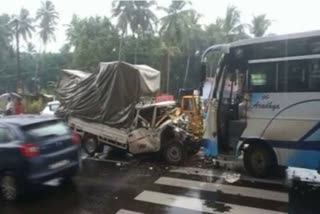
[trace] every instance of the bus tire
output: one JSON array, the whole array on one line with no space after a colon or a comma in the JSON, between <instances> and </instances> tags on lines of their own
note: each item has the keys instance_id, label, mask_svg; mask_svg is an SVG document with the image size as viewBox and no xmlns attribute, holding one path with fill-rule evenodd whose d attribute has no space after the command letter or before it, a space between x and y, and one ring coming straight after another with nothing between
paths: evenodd
<instances>
[{"instance_id":1,"label":"bus tire","mask_svg":"<svg viewBox=\"0 0 320 214\"><path fill-rule=\"evenodd\" d=\"M91 134L85 134L85 135L82 142L82 146L85 152L91 157L92 157L96 154L94 153L99 153L103 151L103 145L99 143L96 136Z\"/></svg>"},{"instance_id":2,"label":"bus tire","mask_svg":"<svg viewBox=\"0 0 320 214\"><path fill-rule=\"evenodd\" d=\"M276 162L275 154L274 153L271 148L268 148L267 146L260 143L256 143L249 145L249 147L245 150L244 155L244 165L247 171L253 176L263 178L261 177L266 177L271 174L271 172L275 170Z\"/></svg>"},{"instance_id":3,"label":"bus tire","mask_svg":"<svg viewBox=\"0 0 320 214\"><path fill-rule=\"evenodd\" d=\"M185 160L186 154L185 150L183 146L180 142L176 140L173 140L169 142L168 143L164 148L162 152L163 152L163 156L165 161L169 164L172 165L181 165Z\"/></svg>"}]
</instances>

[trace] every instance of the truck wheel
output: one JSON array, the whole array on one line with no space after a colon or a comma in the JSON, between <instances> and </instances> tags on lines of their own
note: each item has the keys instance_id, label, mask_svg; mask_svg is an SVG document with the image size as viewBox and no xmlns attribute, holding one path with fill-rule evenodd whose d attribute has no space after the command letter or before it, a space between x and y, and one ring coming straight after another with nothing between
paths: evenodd
<instances>
[{"instance_id":1,"label":"truck wheel","mask_svg":"<svg viewBox=\"0 0 320 214\"><path fill-rule=\"evenodd\" d=\"M244 156L244 165L247 171L252 175L256 177L266 177L271 174L271 173L274 169L276 165L276 159L274 154L273 151L264 145L258 144L253 144L248 147L245 151Z\"/></svg>"},{"instance_id":2,"label":"truck wheel","mask_svg":"<svg viewBox=\"0 0 320 214\"><path fill-rule=\"evenodd\" d=\"M103 148L103 144L102 146L98 141L96 136L90 134L86 134L83 139L82 145L86 153L91 157L95 155L95 153L102 152Z\"/></svg>"},{"instance_id":3,"label":"truck wheel","mask_svg":"<svg viewBox=\"0 0 320 214\"><path fill-rule=\"evenodd\" d=\"M167 146L164 148L163 153L164 158L167 163L174 165L178 165L183 163L185 159L185 151L182 144L176 141L171 141L173 142L169 142Z\"/></svg>"},{"instance_id":4,"label":"truck wheel","mask_svg":"<svg viewBox=\"0 0 320 214\"><path fill-rule=\"evenodd\" d=\"M18 186L16 178L12 173L8 172L2 175L0 179L0 188L1 194L4 200L9 201L15 201L18 197L20 192Z\"/></svg>"}]
</instances>

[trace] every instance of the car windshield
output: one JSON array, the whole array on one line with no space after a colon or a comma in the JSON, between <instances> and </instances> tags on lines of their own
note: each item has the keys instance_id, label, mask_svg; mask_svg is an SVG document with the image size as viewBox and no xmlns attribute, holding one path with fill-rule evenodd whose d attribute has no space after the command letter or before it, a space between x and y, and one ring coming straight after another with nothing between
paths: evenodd
<instances>
[{"instance_id":1,"label":"car windshield","mask_svg":"<svg viewBox=\"0 0 320 214\"><path fill-rule=\"evenodd\" d=\"M51 121L49 122L43 122L30 125L26 126L22 128L26 135L33 138L39 138L51 136L61 136L65 135L70 134L69 128L62 122L60 121Z\"/></svg>"}]
</instances>

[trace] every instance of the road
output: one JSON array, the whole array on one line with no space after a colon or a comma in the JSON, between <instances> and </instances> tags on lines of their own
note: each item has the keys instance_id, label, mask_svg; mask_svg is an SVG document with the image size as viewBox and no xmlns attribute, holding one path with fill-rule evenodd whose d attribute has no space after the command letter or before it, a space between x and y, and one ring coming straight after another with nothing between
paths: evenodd
<instances>
[{"instance_id":1,"label":"road","mask_svg":"<svg viewBox=\"0 0 320 214\"><path fill-rule=\"evenodd\" d=\"M29 194L21 201L11 204L0 202L0 214L108 214L175 213L187 214L202 213L214 213L247 214L251 213L268 214L295 213L293 214L320 213L318 203L320 195L319 191L304 192L299 194L294 190L287 191L283 184L282 179L273 179L269 180L257 179L230 171L209 168L205 169L201 166L169 167L156 161L130 161L122 164L115 162L86 159L83 163L83 168L72 184L59 185L56 181L43 186Z\"/></svg>"}]
</instances>

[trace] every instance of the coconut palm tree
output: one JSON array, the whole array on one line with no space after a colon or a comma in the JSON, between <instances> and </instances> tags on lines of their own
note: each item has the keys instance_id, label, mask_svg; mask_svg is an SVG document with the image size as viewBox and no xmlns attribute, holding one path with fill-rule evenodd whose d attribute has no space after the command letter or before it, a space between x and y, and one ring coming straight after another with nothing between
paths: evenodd
<instances>
[{"instance_id":1,"label":"coconut palm tree","mask_svg":"<svg viewBox=\"0 0 320 214\"><path fill-rule=\"evenodd\" d=\"M169 92L170 84L171 62L171 57L180 50L178 50L177 44L181 44L181 41L184 40L183 36L186 36L186 28L190 20L186 18L192 10L188 10L184 8L191 3L186 1L173 1L168 8L160 8L168 14L160 19L161 25L160 30L160 34L164 42L163 46L163 50L167 51L166 56L167 54L167 75L166 92Z\"/></svg>"},{"instance_id":2,"label":"coconut palm tree","mask_svg":"<svg viewBox=\"0 0 320 214\"><path fill-rule=\"evenodd\" d=\"M255 37L260 37L264 36L266 32L271 25L272 24L271 20L269 20L266 16L266 14L260 14L262 15L254 16L253 18L250 27L250 31L254 36Z\"/></svg>"},{"instance_id":3,"label":"coconut palm tree","mask_svg":"<svg viewBox=\"0 0 320 214\"><path fill-rule=\"evenodd\" d=\"M168 46L164 41L161 45L161 49L165 52L167 59L166 58L167 63L167 67L166 82L166 93L169 93L170 85L171 66L171 57L175 56L178 53L180 53L180 49L176 46Z\"/></svg>"},{"instance_id":4,"label":"coconut palm tree","mask_svg":"<svg viewBox=\"0 0 320 214\"><path fill-rule=\"evenodd\" d=\"M236 8L238 7L231 5L233 6L228 6L227 9L226 14L224 19L217 19L217 24L222 24L222 31L225 37L225 42L231 42L240 39L246 38L249 37L245 34L244 29L247 26L241 23L240 15L240 11Z\"/></svg>"},{"instance_id":5,"label":"coconut palm tree","mask_svg":"<svg viewBox=\"0 0 320 214\"><path fill-rule=\"evenodd\" d=\"M186 13L188 13L193 10L188 10L184 9L187 5L192 3L185 1L172 1L171 5L167 8L159 7L163 10L168 14L160 19L161 24L160 31L160 35L165 39L167 43L178 44L181 40L183 36L183 32L186 25L187 27L187 20L183 19L186 17Z\"/></svg>"},{"instance_id":6,"label":"coconut palm tree","mask_svg":"<svg viewBox=\"0 0 320 214\"><path fill-rule=\"evenodd\" d=\"M186 69L183 83L183 87L185 87L188 76L190 64L191 55L192 55L196 52L197 46L200 46L194 41L199 41L202 33L201 25L198 24L199 18L202 16L195 11L191 11L189 12L184 14L184 18L186 21L186 27L185 25L183 29L184 31L184 36L182 39L182 46L185 47L185 48L187 55Z\"/></svg>"},{"instance_id":7,"label":"coconut palm tree","mask_svg":"<svg viewBox=\"0 0 320 214\"><path fill-rule=\"evenodd\" d=\"M8 22L10 21L10 17L6 14L2 14L4 15L0 15L0 46L3 47L8 48L10 43L10 36L11 38L10 29L8 27Z\"/></svg>"},{"instance_id":8,"label":"coconut palm tree","mask_svg":"<svg viewBox=\"0 0 320 214\"><path fill-rule=\"evenodd\" d=\"M136 65L137 61L137 54L138 44L141 39L143 39L146 34L150 34L155 32L155 25L157 22L157 17L151 9L151 7L156 5L156 1L151 1L141 0L139 1L134 1L135 10L133 12L131 28L132 31L136 40L135 50L134 57L134 62Z\"/></svg>"},{"instance_id":9,"label":"coconut palm tree","mask_svg":"<svg viewBox=\"0 0 320 214\"><path fill-rule=\"evenodd\" d=\"M135 64L137 61L137 56L136 56L139 38L140 40L147 32L152 33L154 32L154 26L157 21L157 17L150 8L157 3L154 1L150 1L144 0L134 1L132 0L128 1L118 0L114 0L113 3L113 9L112 11L113 17L117 17L117 26L121 31L121 37L119 45L119 61L121 58L121 51L124 37L125 37L130 29L136 39L135 56Z\"/></svg>"},{"instance_id":10,"label":"coconut palm tree","mask_svg":"<svg viewBox=\"0 0 320 214\"><path fill-rule=\"evenodd\" d=\"M127 34L130 27L132 30L133 23L133 15L135 8L134 1L132 0L125 1L121 0L114 0L112 3L112 16L117 18L117 27L120 29L121 37L119 44L118 59L120 62L121 58L121 54L124 36L125 37Z\"/></svg>"},{"instance_id":11,"label":"coconut palm tree","mask_svg":"<svg viewBox=\"0 0 320 214\"><path fill-rule=\"evenodd\" d=\"M15 38L16 47L16 51L17 71L18 80L20 83L19 89L23 90L23 83L21 77L20 55L20 39L21 35L22 37L25 41L32 37L32 32L34 32L33 20L30 16L30 15L29 11L23 8L22 8L19 14L12 17L11 21L8 24Z\"/></svg>"},{"instance_id":12,"label":"coconut palm tree","mask_svg":"<svg viewBox=\"0 0 320 214\"><path fill-rule=\"evenodd\" d=\"M50 1L49 0L41 2L41 6L37 11L36 16L36 20L40 20L39 28L40 30L39 34L44 46L44 51L45 53L46 46L51 40L55 40L55 36L54 32L56 29L57 21L59 17L59 15L55 8L54 4Z\"/></svg>"}]
</instances>

